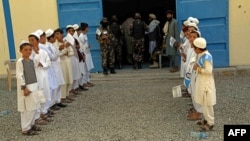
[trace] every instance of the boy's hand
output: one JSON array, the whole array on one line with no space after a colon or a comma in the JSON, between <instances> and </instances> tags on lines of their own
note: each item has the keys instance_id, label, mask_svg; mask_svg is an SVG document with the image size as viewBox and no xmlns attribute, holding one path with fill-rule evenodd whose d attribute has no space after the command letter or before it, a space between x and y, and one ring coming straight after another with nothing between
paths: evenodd
<instances>
[{"instance_id":1,"label":"boy's hand","mask_svg":"<svg viewBox=\"0 0 250 141\"><path fill-rule=\"evenodd\" d=\"M30 94L30 90L29 92L28 88L26 88L22 91L24 91L24 96L28 96Z\"/></svg>"},{"instance_id":2,"label":"boy's hand","mask_svg":"<svg viewBox=\"0 0 250 141\"><path fill-rule=\"evenodd\" d=\"M197 63L195 65L194 63L193 70L197 70L198 66L199 67Z\"/></svg>"},{"instance_id":3,"label":"boy's hand","mask_svg":"<svg viewBox=\"0 0 250 141\"><path fill-rule=\"evenodd\" d=\"M60 50L64 49L64 45L63 44L59 46L59 50Z\"/></svg>"},{"instance_id":4,"label":"boy's hand","mask_svg":"<svg viewBox=\"0 0 250 141\"><path fill-rule=\"evenodd\" d=\"M43 67L43 65L39 62L38 66Z\"/></svg>"},{"instance_id":5,"label":"boy's hand","mask_svg":"<svg viewBox=\"0 0 250 141\"><path fill-rule=\"evenodd\" d=\"M68 48L71 44L68 42L66 42L65 47Z\"/></svg>"}]
</instances>

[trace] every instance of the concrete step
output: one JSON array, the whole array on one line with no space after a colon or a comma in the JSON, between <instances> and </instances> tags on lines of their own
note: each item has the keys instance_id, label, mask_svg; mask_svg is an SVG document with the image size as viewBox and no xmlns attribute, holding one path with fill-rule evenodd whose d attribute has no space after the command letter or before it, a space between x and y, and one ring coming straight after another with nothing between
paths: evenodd
<instances>
[{"instance_id":1,"label":"concrete step","mask_svg":"<svg viewBox=\"0 0 250 141\"><path fill-rule=\"evenodd\" d=\"M182 79L180 76L180 72L171 73L169 72L169 68L158 68L152 69L144 67L143 69L135 70L132 68L117 69L116 71L117 73L116 74L112 74L104 75L101 73L92 73L91 75L91 79L94 80L112 80L137 79L178 79ZM222 76L250 76L250 67L244 67L240 66L242 67L237 67L219 68L215 68L214 71L214 75L215 77Z\"/></svg>"}]
</instances>

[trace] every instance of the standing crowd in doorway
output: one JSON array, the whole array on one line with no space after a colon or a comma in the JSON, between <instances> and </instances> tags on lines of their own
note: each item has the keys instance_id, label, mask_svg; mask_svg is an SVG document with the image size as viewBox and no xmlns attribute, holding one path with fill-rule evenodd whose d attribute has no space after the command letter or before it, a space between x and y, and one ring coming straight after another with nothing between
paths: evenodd
<instances>
[{"instance_id":1,"label":"standing crowd in doorway","mask_svg":"<svg viewBox=\"0 0 250 141\"><path fill-rule=\"evenodd\" d=\"M148 26L142 19L140 13L135 13L134 17L130 15L120 26L117 16L113 15L110 23L107 17L102 18L100 22L100 26L96 31L96 40L100 43L101 57L101 63L104 75L112 74L116 74L115 68L121 69L123 60L122 53L122 47L126 45L127 53L126 59L132 64L134 69L141 69L144 58L145 46L144 48L145 36L148 36L149 52L152 63L149 68L158 68L159 65L157 59L159 54L158 50L164 50L169 59L170 71L173 73L179 71L188 95L192 100L193 105L188 112L187 120L201 120L196 124L199 124L201 129L205 131L212 130L214 125L214 112L213 107L216 103L216 94L213 73L213 60L212 56L207 49L206 39L202 37L198 27L199 21L197 18L190 17L182 23L182 29L179 33L177 22L174 18L174 12L169 10L165 13L167 19L163 28L160 28L160 21L158 21L155 14L151 13L148 16L150 22ZM39 125L45 125L52 121L56 110L67 107L68 103L72 103L79 96L90 87L95 86L91 81L90 72L94 67L91 54L90 45L88 41L88 23L80 23L80 25L76 24L66 26L66 37L62 29L48 29L44 31L39 29L30 33L27 37L28 41L23 40L20 44L19 52L23 55L16 61L17 95L18 110L21 115L21 126L23 135L37 135L42 129ZM181 60L180 66L178 60L179 56ZM172 39L176 40L172 44Z\"/></svg>"}]
</instances>

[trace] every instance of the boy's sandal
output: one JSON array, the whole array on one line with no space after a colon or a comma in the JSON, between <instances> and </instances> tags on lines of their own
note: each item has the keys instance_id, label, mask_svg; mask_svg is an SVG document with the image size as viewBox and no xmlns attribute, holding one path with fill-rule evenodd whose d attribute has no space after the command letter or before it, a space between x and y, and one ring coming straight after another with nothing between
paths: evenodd
<instances>
[{"instance_id":1,"label":"boy's sandal","mask_svg":"<svg viewBox=\"0 0 250 141\"><path fill-rule=\"evenodd\" d=\"M72 103L72 101L69 101L71 100L64 98L66 99L62 99L61 102L64 103Z\"/></svg>"},{"instance_id":2,"label":"boy's sandal","mask_svg":"<svg viewBox=\"0 0 250 141\"><path fill-rule=\"evenodd\" d=\"M45 115L50 118L53 117L54 117L54 115L49 113L45 114Z\"/></svg>"},{"instance_id":3,"label":"boy's sandal","mask_svg":"<svg viewBox=\"0 0 250 141\"><path fill-rule=\"evenodd\" d=\"M35 125L33 125L31 129L34 131L42 131L42 128Z\"/></svg>"},{"instance_id":4,"label":"boy's sandal","mask_svg":"<svg viewBox=\"0 0 250 141\"><path fill-rule=\"evenodd\" d=\"M193 108L191 108L188 110L188 114L192 114L193 113L197 111Z\"/></svg>"},{"instance_id":5,"label":"boy's sandal","mask_svg":"<svg viewBox=\"0 0 250 141\"><path fill-rule=\"evenodd\" d=\"M55 121L53 119L49 118L48 117L46 121L50 122Z\"/></svg>"},{"instance_id":6,"label":"boy's sandal","mask_svg":"<svg viewBox=\"0 0 250 141\"><path fill-rule=\"evenodd\" d=\"M47 125L48 124L47 121L46 121L41 118L37 119L35 122L35 124L42 125Z\"/></svg>"},{"instance_id":7,"label":"boy's sandal","mask_svg":"<svg viewBox=\"0 0 250 141\"><path fill-rule=\"evenodd\" d=\"M200 125L206 125L207 123L207 121L206 120L203 120L199 121L195 124Z\"/></svg>"},{"instance_id":8,"label":"boy's sandal","mask_svg":"<svg viewBox=\"0 0 250 141\"><path fill-rule=\"evenodd\" d=\"M29 136L38 135L38 132L34 131L30 129L31 130L25 131L27 132L22 132L23 135Z\"/></svg>"},{"instance_id":9,"label":"boy's sandal","mask_svg":"<svg viewBox=\"0 0 250 141\"><path fill-rule=\"evenodd\" d=\"M52 122L54 120L48 117L42 119L48 122Z\"/></svg>"},{"instance_id":10,"label":"boy's sandal","mask_svg":"<svg viewBox=\"0 0 250 141\"><path fill-rule=\"evenodd\" d=\"M200 131L211 131L212 130L214 126L212 124L211 126L207 124L204 125L200 127Z\"/></svg>"},{"instance_id":11,"label":"boy's sandal","mask_svg":"<svg viewBox=\"0 0 250 141\"><path fill-rule=\"evenodd\" d=\"M48 114L55 115L56 113L50 110L49 109Z\"/></svg>"}]
</instances>

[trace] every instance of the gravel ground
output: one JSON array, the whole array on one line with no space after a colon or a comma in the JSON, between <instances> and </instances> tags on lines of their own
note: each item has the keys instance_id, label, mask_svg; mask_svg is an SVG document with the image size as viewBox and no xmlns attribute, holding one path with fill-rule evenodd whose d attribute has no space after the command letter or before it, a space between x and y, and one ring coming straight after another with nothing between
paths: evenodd
<instances>
[{"instance_id":1,"label":"gravel ground","mask_svg":"<svg viewBox=\"0 0 250 141\"><path fill-rule=\"evenodd\" d=\"M118 70L118 74L106 76L97 73L92 74L92 82L96 85L78 97L76 101L68 105L68 107L57 111L57 115L53 119L55 120L48 125L41 126L43 129L38 136L27 137L21 135L20 122L20 115L17 111L16 96L16 85L14 84L12 92L8 92L6 88L6 83L5 79L0 79L0 111L8 109L12 112L10 114L0 117L0 141L65 141L191 141L200 140L189 136L190 131L198 131L198 126L195 121L186 121L187 110L191 107L191 98L172 98L171 87L182 84L182 80L177 73L173 75L168 73L167 69L156 69L152 70L148 69L143 69L138 71L130 71ZM215 124L214 131L210 131L208 141L223 141L223 126L226 124L250 124L250 106L249 102L250 96L249 94L250 90L250 76L219 76L215 77L217 92L217 103L214 107L215 113Z\"/></svg>"}]
</instances>

